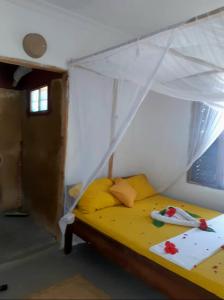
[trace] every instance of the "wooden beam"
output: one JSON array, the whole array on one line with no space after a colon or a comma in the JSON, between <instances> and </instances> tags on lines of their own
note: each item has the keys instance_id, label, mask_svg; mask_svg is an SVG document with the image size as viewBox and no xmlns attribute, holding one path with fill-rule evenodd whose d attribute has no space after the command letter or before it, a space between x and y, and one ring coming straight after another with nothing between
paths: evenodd
<instances>
[{"instance_id":1,"label":"wooden beam","mask_svg":"<svg viewBox=\"0 0 224 300\"><path fill-rule=\"evenodd\" d=\"M113 141L115 132L116 122L116 116L115 118L117 108L117 104L118 88L118 81L119 80L115 79L113 81L113 89L112 102L111 119L111 129L110 138L111 142ZM111 178L112 178L113 174L113 165L114 153L113 153L110 158L109 162L108 171L108 177Z\"/></svg>"},{"instance_id":2,"label":"wooden beam","mask_svg":"<svg viewBox=\"0 0 224 300\"><path fill-rule=\"evenodd\" d=\"M88 59L113 50L118 49L124 46L130 45L140 41L144 40L153 36L157 34L178 28L182 26L190 26L193 24L191 23L202 21L210 16L215 16L219 14L223 14L224 10L224 6L223 6L214 10L201 14L183 22L177 23L157 31L142 36L137 38L132 39L128 41L115 46L110 47L100 51L95 52L95 53L83 56L76 59L69 60L69 64L75 66L79 66L79 65L83 60Z\"/></svg>"},{"instance_id":3,"label":"wooden beam","mask_svg":"<svg viewBox=\"0 0 224 300\"><path fill-rule=\"evenodd\" d=\"M109 161L108 174L108 178L110 178L110 180L113 176L113 164L114 154L112 154Z\"/></svg>"},{"instance_id":4,"label":"wooden beam","mask_svg":"<svg viewBox=\"0 0 224 300\"><path fill-rule=\"evenodd\" d=\"M200 72L195 74L189 75L179 78L176 79L163 82L161 83L168 84L166 83L171 83L178 80L187 79L194 78L198 76L205 75L209 75L221 73L224 73L224 71L218 71L212 70L214 71L208 71Z\"/></svg>"},{"instance_id":5,"label":"wooden beam","mask_svg":"<svg viewBox=\"0 0 224 300\"><path fill-rule=\"evenodd\" d=\"M56 236L58 240L61 238L61 232L58 225L58 222L64 212L64 191L65 169L66 156L67 144L67 140L68 118L68 104L69 106L68 91L69 87L68 74L67 72L64 72L62 78L62 95L61 116L61 147L60 152L59 173L60 171L59 178L59 185L57 211L57 215L55 227L56 229Z\"/></svg>"},{"instance_id":6,"label":"wooden beam","mask_svg":"<svg viewBox=\"0 0 224 300\"><path fill-rule=\"evenodd\" d=\"M180 52L172 48L167 51L176 56L192 62L206 67L212 68L218 71L224 72L224 68L216 65L216 64L211 63L199 58L198 58L183 54Z\"/></svg>"},{"instance_id":7,"label":"wooden beam","mask_svg":"<svg viewBox=\"0 0 224 300\"><path fill-rule=\"evenodd\" d=\"M64 69L53 66L42 64L31 61L29 61L21 59L13 58L4 56L0 56L0 62L10 64L22 66L29 68L44 70L53 72L62 73L66 72L66 70Z\"/></svg>"}]
</instances>

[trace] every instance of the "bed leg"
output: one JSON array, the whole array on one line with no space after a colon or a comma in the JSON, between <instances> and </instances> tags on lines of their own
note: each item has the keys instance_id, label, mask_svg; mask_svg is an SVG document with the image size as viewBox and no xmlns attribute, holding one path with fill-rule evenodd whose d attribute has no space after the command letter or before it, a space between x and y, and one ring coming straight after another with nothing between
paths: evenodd
<instances>
[{"instance_id":1,"label":"bed leg","mask_svg":"<svg viewBox=\"0 0 224 300\"><path fill-rule=\"evenodd\" d=\"M67 255L71 253L72 251L72 244L73 230L72 230L73 228L72 223L71 225L67 225L65 235L64 249L64 253Z\"/></svg>"}]
</instances>

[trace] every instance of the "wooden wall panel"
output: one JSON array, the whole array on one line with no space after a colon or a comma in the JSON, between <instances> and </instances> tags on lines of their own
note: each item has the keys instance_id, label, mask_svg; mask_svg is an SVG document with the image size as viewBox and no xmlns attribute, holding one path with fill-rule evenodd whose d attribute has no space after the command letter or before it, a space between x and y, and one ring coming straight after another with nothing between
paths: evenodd
<instances>
[{"instance_id":1,"label":"wooden wall panel","mask_svg":"<svg viewBox=\"0 0 224 300\"><path fill-rule=\"evenodd\" d=\"M62 137L62 111L63 91L62 80L58 79L51 81L50 87L51 91L51 111L48 115L30 116L25 113L23 128L23 190L26 202L30 203L31 211L33 211L43 219L50 229L54 229L57 219L57 210L61 175L60 170L61 165Z\"/></svg>"},{"instance_id":2,"label":"wooden wall panel","mask_svg":"<svg viewBox=\"0 0 224 300\"><path fill-rule=\"evenodd\" d=\"M20 147L22 136L21 137L22 132L21 127L22 121L22 115L24 104L23 93L21 92L1 88L0 91L0 154L0 161L3 157L3 163L0 162L0 211L10 209L17 208L21 203L21 177L20 167L21 159L20 160L21 149Z\"/></svg>"}]
</instances>

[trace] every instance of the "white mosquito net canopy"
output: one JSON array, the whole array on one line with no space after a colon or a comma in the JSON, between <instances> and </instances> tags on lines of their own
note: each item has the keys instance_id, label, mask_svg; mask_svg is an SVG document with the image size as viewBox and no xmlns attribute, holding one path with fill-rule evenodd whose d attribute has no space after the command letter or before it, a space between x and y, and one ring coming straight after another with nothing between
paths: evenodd
<instances>
[{"instance_id":1,"label":"white mosquito net canopy","mask_svg":"<svg viewBox=\"0 0 224 300\"><path fill-rule=\"evenodd\" d=\"M200 120L194 141L190 149L187 160L182 168L177 170L175 178L169 178L169 182L161 187L159 181L156 188L161 192L176 181L208 148L222 132L224 128L224 17L222 8L218 13L180 25L174 28L159 33L95 55L78 61L71 62L70 67L69 98L70 96L68 130L68 146L66 166L66 184L82 183L82 189L79 196L74 203L67 202L65 206L66 213L60 222L62 230L66 229L65 225L74 221L74 216L71 212L78 202L82 193L95 178L107 175L107 166L109 160L124 136L144 100L150 101L150 91L174 97L180 101L196 101L206 104L206 112ZM142 128L145 138L147 138L147 128ZM70 147L71 140L74 146ZM145 123L147 127L147 119Z\"/></svg>"}]
</instances>

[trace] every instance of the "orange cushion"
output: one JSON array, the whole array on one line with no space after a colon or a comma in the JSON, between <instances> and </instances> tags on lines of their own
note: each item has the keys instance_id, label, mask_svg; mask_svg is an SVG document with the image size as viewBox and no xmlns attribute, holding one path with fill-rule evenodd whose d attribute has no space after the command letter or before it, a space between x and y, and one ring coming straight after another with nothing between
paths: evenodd
<instances>
[{"instance_id":1,"label":"orange cushion","mask_svg":"<svg viewBox=\"0 0 224 300\"><path fill-rule=\"evenodd\" d=\"M145 174L140 174L124 179L123 179L133 187L137 193L136 199L134 200L142 200L146 198L150 197L156 194L157 193L153 186L150 184Z\"/></svg>"},{"instance_id":2,"label":"orange cushion","mask_svg":"<svg viewBox=\"0 0 224 300\"><path fill-rule=\"evenodd\" d=\"M134 206L134 201L136 197L137 194L135 190L130 184L123 180L119 180L116 184L112 186L109 190L113 196L115 196L121 203L130 208Z\"/></svg>"}]
</instances>

